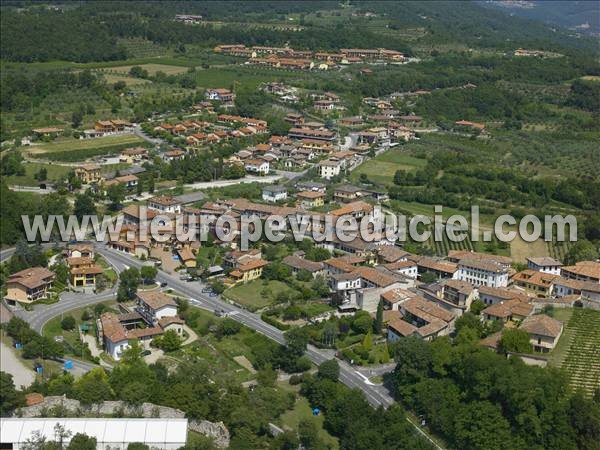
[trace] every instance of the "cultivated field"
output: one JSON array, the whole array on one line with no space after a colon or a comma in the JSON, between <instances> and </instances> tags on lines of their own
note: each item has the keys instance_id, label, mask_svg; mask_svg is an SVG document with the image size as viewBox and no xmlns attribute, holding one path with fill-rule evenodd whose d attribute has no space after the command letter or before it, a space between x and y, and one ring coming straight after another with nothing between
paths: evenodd
<instances>
[{"instance_id":1,"label":"cultivated field","mask_svg":"<svg viewBox=\"0 0 600 450\"><path fill-rule=\"evenodd\" d=\"M230 299L252 311L258 310L274 303L274 299L279 293L290 289L286 284L279 281L274 280L264 283L263 280L254 280L244 284L240 284L229 289L225 292L225 296Z\"/></svg>"},{"instance_id":2,"label":"cultivated field","mask_svg":"<svg viewBox=\"0 0 600 450\"><path fill-rule=\"evenodd\" d=\"M139 67L146 70L149 75L153 76L158 72L162 72L168 75L175 75L185 73L189 67L164 64L150 63L146 64L140 64ZM102 72L114 74L128 74L131 68L137 65L125 65L121 66L118 66L100 69Z\"/></svg>"},{"instance_id":3,"label":"cultivated field","mask_svg":"<svg viewBox=\"0 0 600 450\"><path fill-rule=\"evenodd\" d=\"M565 321L565 329L556 348L551 355L550 363L565 370L568 374L573 388L581 388L589 394L593 393L595 389L600 388L600 311L576 308L571 310L558 311L555 315L557 319Z\"/></svg>"},{"instance_id":4,"label":"cultivated field","mask_svg":"<svg viewBox=\"0 0 600 450\"><path fill-rule=\"evenodd\" d=\"M124 75L118 75L109 73L105 73L104 78L108 84L114 84L118 82L124 82L128 86L132 86L151 83L151 81L146 79L136 78Z\"/></svg>"},{"instance_id":5,"label":"cultivated field","mask_svg":"<svg viewBox=\"0 0 600 450\"><path fill-rule=\"evenodd\" d=\"M78 161L100 155L111 154L117 153L122 149L131 146L137 146L145 144L144 139L132 134L125 134L91 139L82 139L68 138L58 139L50 143L46 143L23 148L23 153L27 156L33 158L46 159L58 161Z\"/></svg>"}]
</instances>

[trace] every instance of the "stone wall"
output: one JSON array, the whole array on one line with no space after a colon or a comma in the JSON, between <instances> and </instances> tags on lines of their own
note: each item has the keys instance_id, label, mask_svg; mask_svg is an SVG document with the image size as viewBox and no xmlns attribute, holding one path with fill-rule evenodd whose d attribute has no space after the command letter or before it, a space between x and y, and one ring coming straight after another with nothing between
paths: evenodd
<instances>
[{"instance_id":1,"label":"stone wall","mask_svg":"<svg viewBox=\"0 0 600 450\"><path fill-rule=\"evenodd\" d=\"M222 422L215 423L204 420L200 421L188 421L188 429L212 438L217 446L221 448L225 448L229 447L230 438L229 431Z\"/></svg>"}]
</instances>

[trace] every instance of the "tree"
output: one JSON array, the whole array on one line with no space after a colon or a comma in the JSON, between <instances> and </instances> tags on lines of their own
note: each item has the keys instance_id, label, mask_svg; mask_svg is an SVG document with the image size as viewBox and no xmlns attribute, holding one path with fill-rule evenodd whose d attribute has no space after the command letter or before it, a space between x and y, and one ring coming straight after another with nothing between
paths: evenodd
<instances>
[{"instance_id":1,"label":"tree","mask_svg":"<svg viewBox=\"0 0 600 450\"><path fill-rule=\"evenodd\" d=\"M41 167L37 173L35 175L35 179L39 181L43 181L47 180L47 168L45 167Z\"/></svg>"},{"instance_id":2,"label":"tree","mask_svg":"<svg viewBox=\"0 0 600 450\"><path fill-rule=\"evenodd\" d=\"M117 293L117 300L120 302L128 301L134 299L137 291L137 288L140 282L140 273L135 267L131 267L121 272L119 277L120 281L119 287Z\"/></svg>"},{"instance_id":3,"label":"tree","mask_svg":"<svg viewBox=\"0 0 600 450\"><path fill-rule=\"evenodd\" d=\"M166 352L170 352L178 350L181 346L182 340L175 330L167 330L163 335L154 339L155 345L160 348Z\"/></svg>"},{"instance_id":4,"label":"tree","mask_svg":"<svg viewBox=\"0 0 600 450\"><path fill-rule=\"evenodd\" d=\"M12 375L4 372L0 370L0 415L4 417L10 414L15 409L25 405L25 399L23 393L17 390L14 384Z\"/></svg>"},{"instance_id":5,"label":"tree","mask_svg":"<svg viewBox=\"0 0 600 450\"><path fill-rule=\"evenodd\" d=\"M338 381L339 375L340 370L338 361L336 359L333 359L322 362L319 366L318 371L318 376L324 379L328 379L332 381Z\"/></svg>"},{"instance_id":6,"label":"tree","mask_svg":"<svg viewBox=\"0 0 600 450\"><path fill-rule=\"evenodd\" d=\"M373 329L373 320L369 314L365 311L360 311L356 313L352 322L352 328L356 333L365 334Z\"/></svg>"},{"instance_id":7,"label":"tree","mask_svg":"<svg viewBox=\"0 0 600 450\"><path fill-rule=\"evenodd\" d=\"M138 442L134 442L136 443L131 443L127 446L127 450L150 450L150 448L148 445Z\"/></svg>"},{"instance_id":8,"label":"tree","mask_svg":"<svg viewBox=\"0 0 600 450\"><path fill-rule=\"evenodd\" d=\"M226 317L218 324L216 332L216 336L220 338L226 336L231 336L237 334L241 329L241 324L238 322L228 317Z\"/></svg>"},{"instance_id":9,"label":"tree","mask_svg":"<svg viewBox=\"0 0 600 450\"><path fill-rule=\"evenodd\" d=\"M432 272L426 272L422 274L420 280L424 283L432 283L436 281L437 281L437 276Z\"/></svg>"},{"instance_id":10,"label":"tree","mask_svg":"<svg viewBox=\"0 0 600 450\"><path fill-rule=\"evenodd\" d=\"M274 387L277 380L277 372L269 365L258 371L257 376L257 380L260 385L266 387Z\"/></svg>"},{"instance_id":11,"label":"tree","mask_svg":"<svg viewBox=\"0 0 600 450\"><path fill-rule=\"evenodd\" d=\"M66 315L61 321L61 328L64 330L68 331L73 330L76 326L76 321L74 317L70 315Z\"/></svg>"},{"instance_id":12,"label":"tree","mask_svg":"<svg viewBox=\"0 0 600 450\"><path fill-rule=\"evenodd\" d=\"M300 421L298 425L298 434L300 442L304 448L309 449L317 449L321 447L322 443L320 440L318 428L315 422L312 418L308 418Z\"/></svg>"},{"instance_id":13,"label":"tree","mask_svg":"<svg viewBox=\"0 0 600 450\"><path fill-rule=\"evenodd\" d=\"M380 300L378 304L376 313L376 317L373 323L373 332L376 334L380 334L383 327L383 302Z\"/></svg>"},{"instance_id":14,"label":"tree","mask_svg":"<svg viewBox=\"0 0 600 450\"><path fill-rule=\"evenodd\" d=\"M83 116L83 112L79 110L75 110L77 111L73 111L71 118L73 128L77 128L82 125Z\"/></svg>"},{"instance_id":15,"label":"tree","mask_svg":"<svg viewBox=\"0 0 600 450\"><path fill-rule=\"evenodd\" d=\"M67 450L95 450L97 447L97 440L95 437L91 437L85 434L81 433L76 433L72 438L67 447Z\"/></svg>"},{"instance_id":16,"label":"tree","mask_svg":"<svg viewBox=\"0 0 600 450\"><path fill-rule=\"evenodd\" d=\"M599 255L596 246L589 241L583 239L579 239L578 241L571 245L565 257L564 263L568 265L572 265L580 261L593 261L597 259Z\"/></svg>"},{"instance_id":17,"label":"tree","mask_svg":"<svg viewBox=\"0 0 600 450\"><path fill-rule=\"evenodd\" d=\"M107 196L111 203L111 209L115 210L119 208L125 197L125 187L121 184L115 184L110 186L107 190Z\"/></svg>"},{"instance_id":18,"label":"tree","mask_svg":"<svg viewBox=\"0 0 600 450\"><path fill-rule=\"evenodd\" d=\"M499 343L500 350L504 352L531 353L533 349L530 340L529 334L523 330L515 328L511 329L509 328L504 330Z\"/></svg>"},{"instance_id":19,"label":"tree","mask_svg":"<svg viewBox=\"0 0 600 450\"><path fill-rule=\"evenodd\" d=\"M470 307L470 312L471 312L476 315L480 315L481 311L486 308L486 306L484 302L477 298L478 299L473 300Z\"/></svg>"},{"instance_id":20,"label":"tree","mask_svg":"<svg viewBox=\"0 0 600 450\"><path fill-rule=\"evenodd\" d=\"M91 195L87 193L77 195L75 199L74 208L74 214L80 221L84 215L96 215L97 212L94 200Z\"/></svg>"},{"instance_id":21,"label":"tree","mask_svg":"<svg viewBox=\"0 0 600 450\"><path fill-rule=\"evenodd\" d=\"M111 387L108 382L108 377L103 368L94 368L85 374L78 380L74 383L74 392L75 398L82 402L83 404L88 405L101 402L105 400L109 400L113 398L114 394Z\"/></svg>"},{"instance_id":22,"label":"tree","mask_svg":"<svg viewBox=\"0 0 600 450\"><path fill-rule=\"evenodd\" d=\"M143 265L140 272L141 277L144 281L145 284L154 281L158 272L157 268L153 265Z\"/></svg>"}]
</instances>

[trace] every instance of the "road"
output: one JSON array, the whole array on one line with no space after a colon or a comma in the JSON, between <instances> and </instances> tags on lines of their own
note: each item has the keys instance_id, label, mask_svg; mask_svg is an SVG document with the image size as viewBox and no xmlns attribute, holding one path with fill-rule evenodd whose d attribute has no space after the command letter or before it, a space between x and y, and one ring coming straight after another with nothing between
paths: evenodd
<instances>
[{"instance_id":1,"label":"road","mask_svg":"<svg viewBox=\"0 0 600 450\"><path fill-rule=\"evenodd\" d=\"M188 297L192 306L200 307L210 310L224 310L233 319L253 329L280 344L285 344L284 336L282 331L262 321L260 316L225 302L217 297L210 297L202 292L202 285L196 282L190 282L182 281L177 277L158 271L157 280L162 283L166 282L170 288ZM363 392L371 405L375 407L387 407L394 402L393 398L386 388L382 386L367 385L364 378L346 362L340 360L340 381L352 388L357 388ZM114 264L128 265L132 267L142 267L142 262L127 254L103 247L97 250L106 260ZM306 353L309 358L317 365L331 358L330 352L309 346Z\"/></svg>"}]
</instances>

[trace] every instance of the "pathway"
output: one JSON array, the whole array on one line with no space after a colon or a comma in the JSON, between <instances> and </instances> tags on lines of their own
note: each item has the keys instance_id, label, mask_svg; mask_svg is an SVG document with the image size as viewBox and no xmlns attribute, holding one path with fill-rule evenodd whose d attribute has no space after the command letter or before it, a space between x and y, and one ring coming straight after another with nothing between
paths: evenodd
<instances>
[{"instance_id":1,"label":"pathway","mask_svg":"<svg viewBox=\"0 0 600 450\"><path fill-rule=\"evenodd\" d=\"M35 379L35 373L33 370L33 366L28 367L20 360L16 354L16 350L10 347L3 340L0 344L0 366L3 372L10 373L13 377L15 387L20 388L28 387Z\"/></svg>"}]
</instances>

